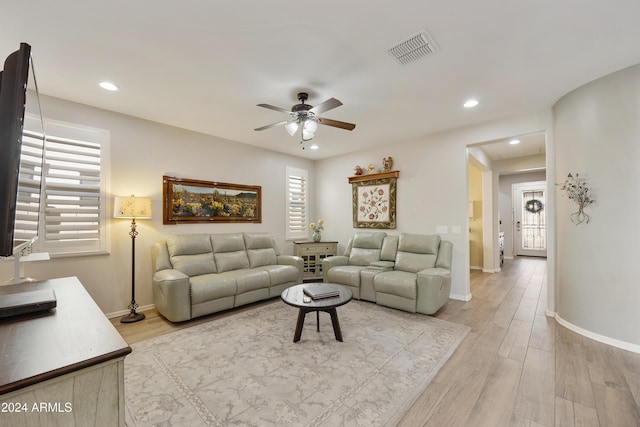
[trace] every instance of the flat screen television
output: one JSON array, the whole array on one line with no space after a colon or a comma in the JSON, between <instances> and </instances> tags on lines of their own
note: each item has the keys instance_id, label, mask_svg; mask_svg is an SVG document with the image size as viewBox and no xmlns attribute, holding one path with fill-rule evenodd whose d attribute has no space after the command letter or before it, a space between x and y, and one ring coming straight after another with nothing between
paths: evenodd
<instances>
[{"instance_id":1,"label":"flat screen television","mask_svg":"<svg viewBox=\"0 0 640 427\"><path fill-rule=\"evenodd\" d=\"M20 166L22 148L24 119L31 60L31 46L21 42L19 50L12 53L6 58L3 69L0 73L0 257L12 256L17 246L24 242L16 241L14 234L16 222L16 207L18 203L18 193Z\"/></svg>"}]
</instances>

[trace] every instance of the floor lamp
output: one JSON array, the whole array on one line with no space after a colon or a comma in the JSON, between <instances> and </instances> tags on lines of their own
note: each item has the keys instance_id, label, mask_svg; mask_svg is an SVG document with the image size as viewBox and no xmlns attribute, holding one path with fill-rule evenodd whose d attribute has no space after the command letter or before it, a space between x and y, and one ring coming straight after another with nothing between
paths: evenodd
<instances>
[{"instance_id":1,"label":"floor lamp","mask_svg":"<svg viewBox=\"0 0 640 427\"><path fill-rule=\"evenodd\" d=\"M130 313L120 319L121 323L131 323L139 321L145 318L145 314L136 312L138 305L135 299L135 240L138 233L136 229L136 219L147 219L151 218L151 198L136 197L133 195L129 197L115 197L114 204L114 218L124 218L131 219L131 229L130 233L132 244L132 263L131 286L131 302L129 306Z\"/></svg>"}]
</instances>

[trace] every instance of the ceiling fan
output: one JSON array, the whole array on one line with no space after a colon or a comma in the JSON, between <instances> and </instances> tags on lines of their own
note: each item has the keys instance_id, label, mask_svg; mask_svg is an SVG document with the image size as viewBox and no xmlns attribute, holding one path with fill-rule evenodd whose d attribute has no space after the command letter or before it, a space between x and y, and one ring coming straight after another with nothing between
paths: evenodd
<instances>
[{"instance_id":1,"label":"ceiling fan","mask_svg":"<svg viewBox=\"0 0 640 427\"><path fill-rule=\"evenodd\" d=\"M304 92L299 92L296 98L301 102L295 105L289 110L271 105L267 104L256 104L258 106L289 114L289 119L257 128L254 131L260 131L274 127L284 125L288 133L292 136L300 129L302 137L302 141L307 141L313 138L319 124L335 127L347 130L354 130L355 124L319 117L320 114L343 105L341 101L331 98L314 107L304 102L308 99L308 93Z\"/></svg>"}]
</instances>

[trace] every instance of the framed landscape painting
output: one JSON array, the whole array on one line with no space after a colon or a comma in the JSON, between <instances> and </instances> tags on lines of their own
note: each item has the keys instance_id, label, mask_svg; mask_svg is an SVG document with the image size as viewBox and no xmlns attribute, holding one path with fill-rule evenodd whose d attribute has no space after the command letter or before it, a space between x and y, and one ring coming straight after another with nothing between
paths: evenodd
<instances>
[{"instance_id":1,"label":"framed landscape painting","mask_svg":"<svg viewBox=\"0 0 640 427\"><path fill-rule=\"evenodd\" d=\"M163 224L214 222L223 222L227 223L238 222L261 223L261 186L253 186L179 178L163 176Z\"/></svg>"},{"instance_id":2,"label":"framed landscape painting","mask_svg":"<svg viewBox=\"0 0 640 427\"><path fill-rule=\"evenodd\" d=\"M396 228L396 177L386 178L363 180L352 182L353 206L353 228L367 228L392 229Z\"/></svg>"}]
</instances>

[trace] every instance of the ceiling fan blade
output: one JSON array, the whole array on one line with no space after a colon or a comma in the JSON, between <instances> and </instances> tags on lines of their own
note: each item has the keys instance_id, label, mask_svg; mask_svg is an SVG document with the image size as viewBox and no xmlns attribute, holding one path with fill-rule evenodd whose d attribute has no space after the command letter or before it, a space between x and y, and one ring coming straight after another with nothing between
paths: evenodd
<instances>
[{"instance_id":1,"label":"ceiling fan blade","mask_svg":"<svg viewBox=\"0 0 640 427\"><path fill-rule=\"evenodd\" d=\"M283 108L278 107L268 104L257 104L257 106L273 110L286 113L290 115L291 111Z\"/></svg>"},{"instance_id":2,"label":"ceiling fan blade","mask_svg":"<svg viewBox=\"0 0 640 427\"><path fill-rule=\"evenodd\" d=\"M286 124L288 122L287 120L279 122L275 123L274 123L264 126L254 129L256 131L260 131L268 129L274 127Z\"/></svg>"},{"instance_id":3,"label":"ceiling fan blade","mask_svg":"<svg viewBox=\"0 0 640 427\"><path fill-rule=\"evenodd\" d=\"M342 102L334 98L330 98L324 102L310 109L309 111L317 115L319 115L325 112L340 106L343 105Z\"/></svg>"},{"instance_id":4,"label":"ceiling fan blade","mask_svg":"<svg viewBox=\"0 0 640 427\"><path fill-rule=\"evenodd\" d=\"M351 123L323 118L319 118L318 120L320 124L339 128L352 131L356 126L356 125Z\"/></svg>"}]
</instances>

